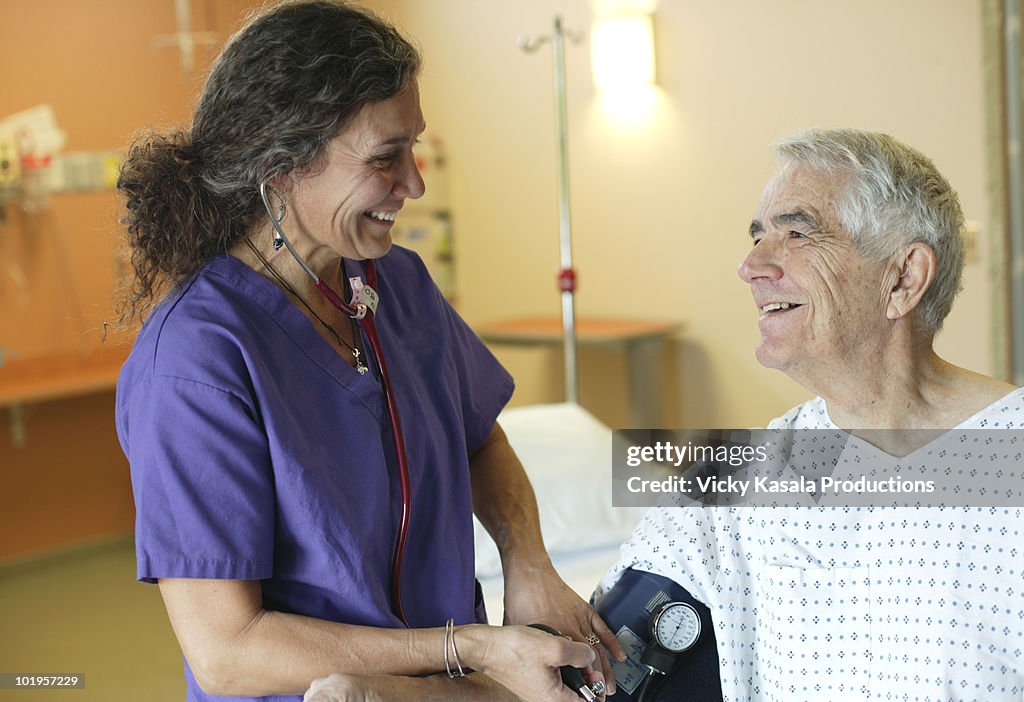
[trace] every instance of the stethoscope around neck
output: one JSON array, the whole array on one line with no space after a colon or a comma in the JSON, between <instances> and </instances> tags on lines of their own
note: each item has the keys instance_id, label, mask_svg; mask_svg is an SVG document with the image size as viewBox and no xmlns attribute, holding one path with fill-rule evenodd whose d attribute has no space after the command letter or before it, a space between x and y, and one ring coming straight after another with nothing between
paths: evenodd
<instances>
[{"instance_id":1,"label":"stethoscope around neck","mask_svg":"<svg viewBox=\"0 0 1024 702\"><path fill-rule=\"evenodd\" d=\"M407 543L411 514L411 484L405 446L395 396L374 319L379 299L376 289L376 273L374 259L369 259L363 262L366 283L356 276L350 279L353 294L351 303L347 303L324 282L308 265L298 253L282 229L283 214L275 214L268 195L268 188L283 199L265 179L259 186L260 195L274 230L273 238L275 250L283 245L314 283L316 287L330 304L342 313L355 319L365 334L377 363L384 392L391 432L395 446L400 481L402 504L401 516L393 554L391 573L391 588L392 606L395 613L405 625L409 626L403 607L401 593L401 574L405 548Z\"/></svg>"}]
</instances>

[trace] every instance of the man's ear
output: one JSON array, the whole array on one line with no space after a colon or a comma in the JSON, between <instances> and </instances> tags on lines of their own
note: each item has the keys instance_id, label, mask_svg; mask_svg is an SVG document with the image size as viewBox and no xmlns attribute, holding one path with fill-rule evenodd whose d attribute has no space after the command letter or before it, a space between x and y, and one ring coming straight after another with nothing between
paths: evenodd
<instances>
[{"instance_id":1,"label":"man's ear","mask_svg":"<svg viewBox=\"0 0 1024 702\"><path fill-rule=\"evenodd\" d=\"M937 258L931 246L921 242L914 242L908 246L896 260L894 265L898 266L898 278L889 292L886 314L888 319L895 320L906 316L919 304L921 299L934 280L937 268Z\"/></svg>"}]
</instances>

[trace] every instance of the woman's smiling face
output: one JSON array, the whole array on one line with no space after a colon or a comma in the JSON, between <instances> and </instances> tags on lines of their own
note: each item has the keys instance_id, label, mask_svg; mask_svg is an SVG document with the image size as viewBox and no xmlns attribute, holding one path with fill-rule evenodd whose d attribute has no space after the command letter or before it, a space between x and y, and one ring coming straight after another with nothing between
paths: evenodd
<instances>
[{"instance_id":1,"label":"woman's smiling face","mask_svg":"<svg viewBox=\"0 0 1024 702\"><path fill-rule=\"evenodd\" d=\"M395 218L406 198L420 198L424 192L424 183L413 156L413 146L425 127L416 83L412 82L401 92L387 100L365 104L340 133L329 142L321 159L306 171L294 175L288 199L288 213L316 249L325 248L334 254L357 260L379 258L387 253L392 244L391 233Z\"/></svg>"}]
</instances>

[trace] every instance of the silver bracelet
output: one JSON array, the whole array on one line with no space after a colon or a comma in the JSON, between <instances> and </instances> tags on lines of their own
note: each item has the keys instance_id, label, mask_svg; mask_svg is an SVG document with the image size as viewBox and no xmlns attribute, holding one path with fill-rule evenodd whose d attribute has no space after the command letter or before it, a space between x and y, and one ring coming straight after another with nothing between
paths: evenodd
<instances>
[{"instance_id":1,"label":"silver bracelet","mask_svg":"<svg viewBox=\"0 0 1024 702\"><path fill-rule=\"evenodd\" d=\"M445 666L449 679L453 679L457 677L464 677L465 675L458 653L455 638L455 622L454 618L449 618L445 627L444 652ZM454 658L455 666L454 671L451 665L451 658Z\"/></svg>"}]
</instances>

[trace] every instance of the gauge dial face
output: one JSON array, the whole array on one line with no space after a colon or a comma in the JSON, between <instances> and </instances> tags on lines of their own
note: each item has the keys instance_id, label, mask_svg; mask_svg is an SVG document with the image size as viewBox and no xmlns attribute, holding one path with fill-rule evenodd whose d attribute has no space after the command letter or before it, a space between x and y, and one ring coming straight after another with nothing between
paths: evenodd
<instances>
[{"instance_id":1,"label":"gauge dial face","mask_svg":"<svg viewBox=\"0 0 1024 702\"><path fill-rule=\"evenodd\" d=\"M669 602L662 606L656 615L652 623L652 633L658 644L669 651L677 653L685 651L694 645L699 638L701 627L699 615L691 605L681 602Z\"/></svg>"}]
</instances>

